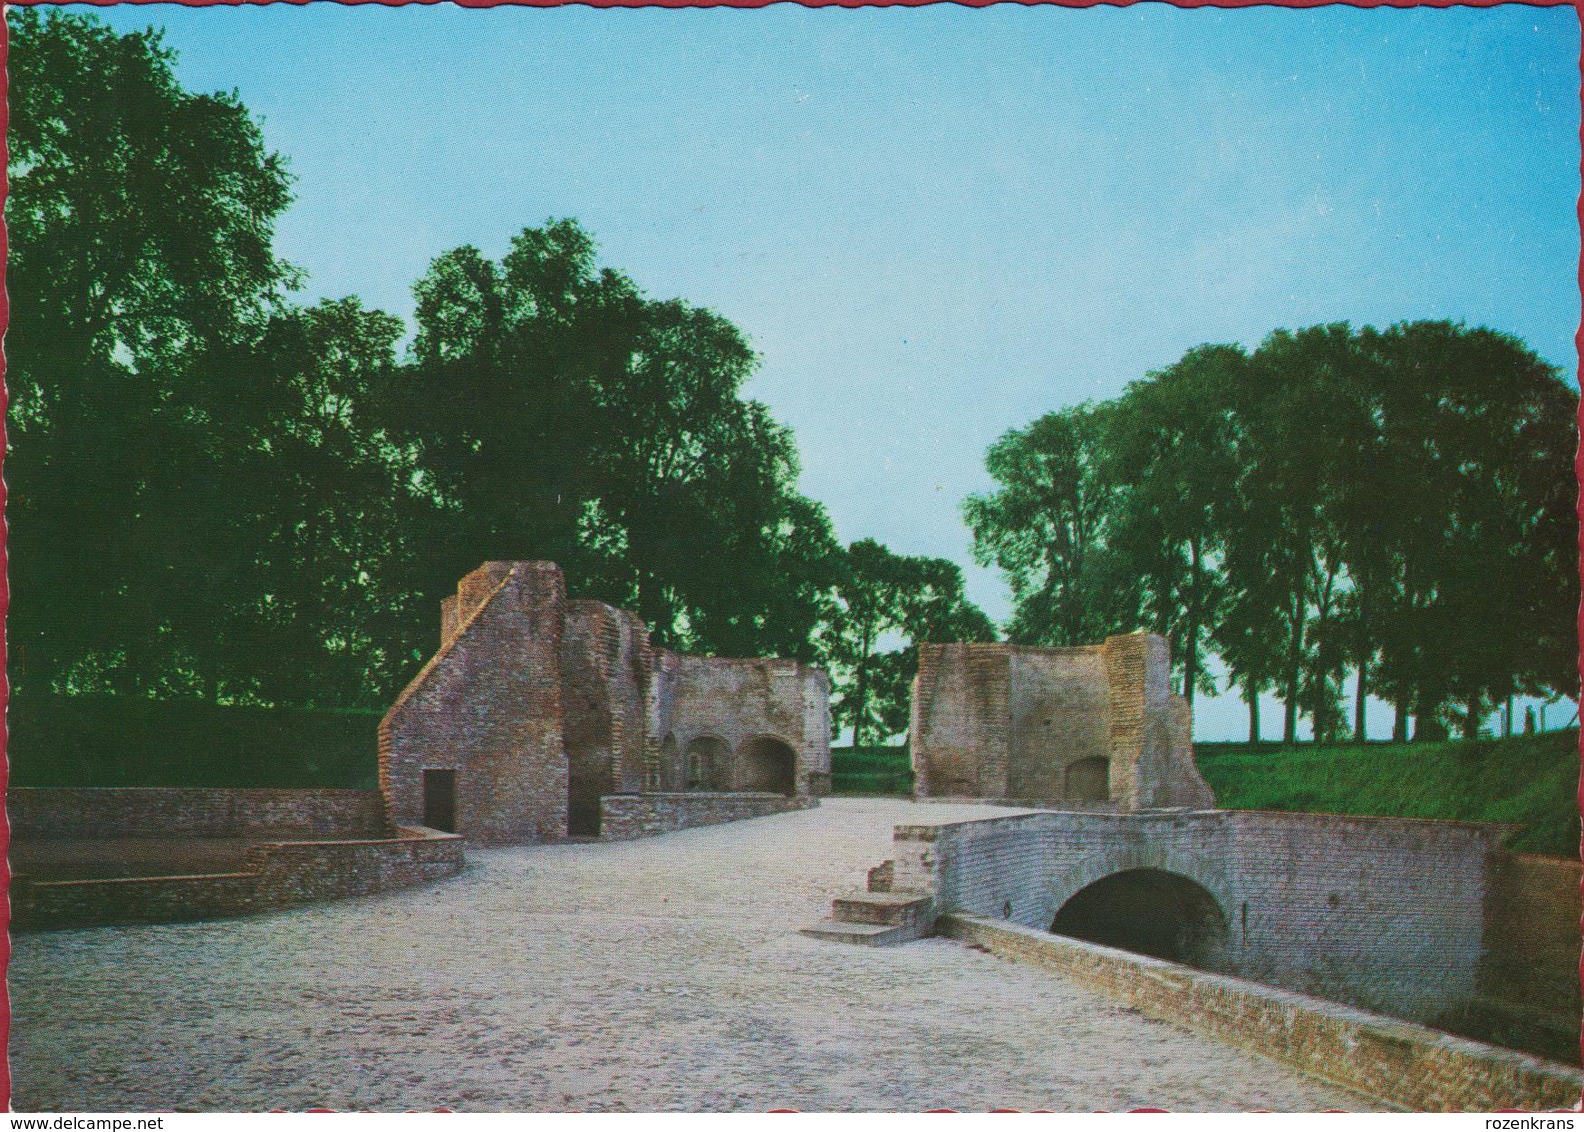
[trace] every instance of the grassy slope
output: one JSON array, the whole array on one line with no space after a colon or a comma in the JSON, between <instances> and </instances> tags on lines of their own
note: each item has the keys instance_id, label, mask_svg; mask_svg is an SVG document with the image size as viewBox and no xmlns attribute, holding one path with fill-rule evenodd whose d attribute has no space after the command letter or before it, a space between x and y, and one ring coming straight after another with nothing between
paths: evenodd
<instances>
[{"instance_id":1,"label":"grassy slope","mask_svg":"<svg viewBox=\"0 0 1584 1132\"><path fill-rule=\"evenodd\" d=\"M1196 760L1223 808L1327 812L1518 823L1526 827L1507 844L1515 850L1576 858L1580 824L1576 801L1579 772L1578 731L1570 730L1515 738L1433 743L1278 747L1274 745L1196 744Z\"/></svg>"},{"instance_id":2,"label":"grassy slope","mask_svg":"<svg viewBox=\"0 0 1584 1132\"><path fill-rule=\"evenodd\" d=\"M1579 774L1578 731L1573 730L1500 740L1452 741L1442 743L1298 746L1196 743L1196 760L1223 808L1325 812L1518 823L1526 827L1508 842L1516 850L1575 858L1579 842L1579 812L1575 801ZM839 747L832 750L833 788L837 794L907 793L912 781L907 747Z\"/></svg>"},{"instance_id":3,"label":"grassy slope","mask_svg":"<svg viewBox=\"0 0 1584 1132\"><path fill-rule=\"evenodd\" d=\"M879 794L898 795L911 793L913 780L908 747L877 746L849 747L832 747L832 791L837 794Z\"/></svg>"}]
</instances>

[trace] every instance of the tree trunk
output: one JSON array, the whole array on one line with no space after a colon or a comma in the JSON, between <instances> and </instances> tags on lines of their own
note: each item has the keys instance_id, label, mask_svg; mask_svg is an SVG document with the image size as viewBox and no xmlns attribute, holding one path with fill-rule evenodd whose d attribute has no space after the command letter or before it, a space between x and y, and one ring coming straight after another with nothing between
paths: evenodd
<instances>
[{"instance_id":1,"label":"tree trunk","mask_svg":"<svg viewBox=\"0 0 1584 1132\"><path fill-rule=\"evenodd\" d=\"M1394 710L1394 716L1392 736L1392 742L1401 743L1408 741L1408 714L1403 703L1399 702L1393 704Z\"/></svg>"},{"instance_id":2,"label":"tree trunk","mask_svg":"<svg viewBox=\"0 0 1584 1132\"><path fill-rule=\"evenodd\" d=\"M1367 676L1367 660L1361 660L1358 666L1356 682L1354 717L1354 742L1361 745L1367 741L1366 726L1366 706L1368 689Z\"/></svg>"},{"instance_id":3,"label":"tree trunk","mask_svg":"<svg viewBox=\"0 0 1584 1132\"><path fill-rule=\"evenodd\" d=\"M1466 715L1463 724L1463 739L1474 739L1478 737L1481 720L1479 699L1474 697L1468 701Z\"/></svg>"},{"instance_id":4,"label":"tree trunk","mask_svg":"<svg viewBox=\"0 0 1584 1132\"><path fill-rule=\"evenodd\" d=\"M1194 703L1195 689L1199 667L1198 640L1200 633L1199 617L1200 565L1200 549L1198 540L1194 539L1189 542L1190 554L1190 593L1184 664L1183 694L1191 714Z\"/></svg>"},{"instance_id":5,"label":"tree trunk","mask_svg":"<svg viewBox=\"0 0 1584 1132\"><path fill-rule=\"evenodd\" d=\"M867 668L870 655L870 636L866 626L860 641L860 654L855 676L854 697L854 724L853 745L855 749L863 746L863 727L867 716L868 674Z\"/></svg>"},{"instance_id":6,"label":"tree trunk","mask_svg":"<svg viewBox=\"0 0 1584 1132\"><path fill-rule=\"evenodd\" d=\"M1298 716L1301 663L1303 643L1302 638L1303 628L1301 611L1295 609L1291 626L1288 662L1288 670L1286 675L1284 715L1284 744L1291 745L1295 743Z\"/></svg>"},{"instance_id":7,"label":"tree trunk","mask_svg":"<svg viewBox=\"0 0 1584 1132\"><path fill-rule=\"evenodd\" d=\"M1248 687L1247 699L1249 710L1249 743L1256 746L1260 741L1259 691L1250 683Z\"/></svg>"}]
</instances>

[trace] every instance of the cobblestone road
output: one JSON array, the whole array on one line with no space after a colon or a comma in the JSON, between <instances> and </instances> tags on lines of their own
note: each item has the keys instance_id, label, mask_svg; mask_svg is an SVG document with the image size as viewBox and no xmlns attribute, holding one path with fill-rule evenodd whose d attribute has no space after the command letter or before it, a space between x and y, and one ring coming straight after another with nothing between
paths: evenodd
<instances>
[{"instance_id":1,"label":"cobblestone road","mask_svg":"<svg viewBox=\"0 0 1584 1132\"><path fill-rule=\"evenodd\" d=\"M251 1110L275 1108L523 1110L922 1110L930 1107L1113 1110L1146 1105L1181 1110L1358 1108L1365 1101L1263 1059L1148 1019L1054 976L937 939L882 950L818 942L794 933L886 856L892 823L992 815L992 808L829 798L820 809L628 842L471 851L463 876L424 888L234 921L19 935L12 960L14 1106L22 1111Z\"/></svg>"}]
</instances>

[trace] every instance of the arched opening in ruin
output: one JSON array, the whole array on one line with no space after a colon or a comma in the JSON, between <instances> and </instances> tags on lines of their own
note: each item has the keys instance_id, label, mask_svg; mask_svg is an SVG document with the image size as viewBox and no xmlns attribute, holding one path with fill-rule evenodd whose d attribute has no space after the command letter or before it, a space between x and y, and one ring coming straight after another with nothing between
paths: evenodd
<instances>
[{"instance_id":1,"label":"arched opening in ruin","mask_svg":"<svg viewBox=\"0 0 1584 1132\"><path fill-rule=\"evenodd\" d=\"M1075 802L1104 802L1110 799L1110 759L1100 756L1094 756L1075 761L1065 769L1065 799Z\"/></svg>"},{"instance_id":2,"label":"arched opening in ruin","mask_svg":"<svg viewBox=\"0 0 1584 1132\"><path fill-rule=\"evenodd\" d=\"M767 736L747 740L741 747L741 788L746 791L767 792L793 795L796 788L796 757L792 748L782 741Z\"/></svg>"},{"instance_id":3,"label":"arched opening in ruin","mask_svg":"<svg viewBox=\"0 0 1584 1132\"><path fill-rule=\"evenodd\" d=\"M722 791L730 789L730 773L731 769L730 748L724 740L715 736L701 736L690 741L687 747L685 760L686 776L686 791Z\"/></svg>"},{"instance_id":4,"label":"arched opening in ruin","mask_svg":"<svg viewBox=\"0 0 1584 1132\"><path fill-rule=\"evenodd\" d=\"M1210 970L1226 970L1228 931L1225 915L1213 895L1201 885L1181 875L1145 867L1111 874L1078 891L1059 909L1050 927L1050 932Z\"/></svg>"}]
</instances>

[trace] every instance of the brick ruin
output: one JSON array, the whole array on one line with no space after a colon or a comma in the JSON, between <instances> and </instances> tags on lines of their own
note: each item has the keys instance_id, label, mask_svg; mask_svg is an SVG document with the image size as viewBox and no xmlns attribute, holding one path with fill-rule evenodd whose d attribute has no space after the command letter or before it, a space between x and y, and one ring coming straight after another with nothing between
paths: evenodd
<instances>
[{"instance_id":1,"label":"brick ruin","mask_svg":"<svg viewBox=\"0 0 1584 1132\"><path fill-rule=\"evenodd\" d=\"M1085 809L1124 811L1174 807L1213 808L1214 795L1199 773L1192 756L1191 713L1185 699L1170 692L1168 642L1152 633L1111 636L1103 644L1070 648L1040 648L1001 644L921 644L909 731L917 797L981 799Z\"/></svg>"},{"instance_id":2,"label":"brick ruin","mask_svg":"<svg viewBox=\"0 0 1584 1132\"><path fill-rule=\"evenodd\" d=\"M638 615L596 601L568 600L560 567L548 562L488 562L462 579L456 594L442 604L442 646L388 711L379 728L381 788L394 819L459 833L479 844L532 843L574 836L626 835L804 807L830 788L829 682L824 672L792 659L691 657L653 646Z\"/></svg>"}]
</instances>

